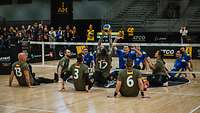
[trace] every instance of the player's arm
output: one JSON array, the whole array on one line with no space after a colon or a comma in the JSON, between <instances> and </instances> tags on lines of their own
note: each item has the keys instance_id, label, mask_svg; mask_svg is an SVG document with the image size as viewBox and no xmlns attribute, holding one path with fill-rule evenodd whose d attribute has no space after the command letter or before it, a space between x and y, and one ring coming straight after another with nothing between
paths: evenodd
<instances>
[{"instance_id":1,"label":"player's arm","mask_svg":"<svg viewBox=\"0 0 200 113\"><path fill-rule=\"evenodd\" d=\"M14 77L14 72L12 71L10 76L9 79L9 86L12 86L12 82Z\"/></svg>"},{"instance_id":2,"label":"player's arm","mask_svg":"<svg viewBox=\"0 0 200 113\"><path fill-rule=\"evenodd\" d=\"M31 87L31 83L30 76L28 69L24 70L23 72L25 76L26 82L28 85L28 87Z\"/></svg>"},{"instance_id":3,"label":"player's arm","mask_svg":"<svg viewBox=\"0 0 200 113\"><path fill-rule=\"evenodd\" d=\"M119 80L117 80L116 87L116 89L114 93L114 97L116 97L119 93L119 91L121 87L122 82Z\"/></svg>"},{"instance_id":4,"label":"player's arm","mask_svg":"<svg viewBox=\"0 0 200 113\"><path fill-rule=\"evenodd\" d=\"M102 35L101 35L99 40L98 43L98 47L100 47L103 41L103 36L104 38L105 31L102 30Z\"/></svg>"},{"instance_id":5,"label":"player's arm","mask_svg":"<svg viewBox=\"0 0 200 113\"><path fill-rule=\"evenodd\" d=\"M90 91L89 86L90 82L89 73L89 69L88 66L85 70L84 74L85 78L86 84L85 88L88 93Z\"/></svg>"},{"instance_id":6,"label":"player's arm","mask_svg":"<svg viewBox=\"0 0 200 113\"><path fill-rule=\"evenodd\" d=\"M133 50L140 55L143 55L142 52L134 47Z\"/></svg>"},{"instance_id":7,"label":"player's arm","mask_svg":"<svg viewBox=\"0 0 200 113\"><path fill-rule=\"evenodd\" d=\"M116 46L116 44L119 39L119 37L116 37L113 42L112 46L114 49L114 51L117 51L118 49Z\"/></svg>"},{"instance_id":8,"label":"player's arm","mask_svg":"<svg viewBox=\"0 0 200 113\"><path fill-rule=\"evenodd\" d=\"M148 57L146 61L148 62L149 66L150 69L155 70L155 67L152 63L149 57Z\"/></svg>"},{"instance_id":9,"label":"player's arm","mask_svg":"<svg viewBox=\"0 0 200 113\"><path fill-rule=\"evenodd\" d=\"M139 87L142 97L144 97L144 91L143 93L144 89L144 85L141 78L138 78L138 83Z\"/></svg>"},{"instance_id":10,"label":"player's arm","mask_svg":"<svg viewBox=\"0 0 200 113\"><path fill-rule=\"evenodd\" d=\"M108 33L109 39L109 53L107 54L111 54L112 52L113 46L112 37L112 33L111 29Z\"/></svg>"},{"instance_id":11,"label":"player's arm","mask_svg":"<svg viewBox=\"0 0 200 113\"><path fill-rule=\"evenodd\" d=\"M192 60L193 59L189 58L189 63L188 61L190 70L194 69L193 68L193 65Z\"/></svg>"}]
</instances>

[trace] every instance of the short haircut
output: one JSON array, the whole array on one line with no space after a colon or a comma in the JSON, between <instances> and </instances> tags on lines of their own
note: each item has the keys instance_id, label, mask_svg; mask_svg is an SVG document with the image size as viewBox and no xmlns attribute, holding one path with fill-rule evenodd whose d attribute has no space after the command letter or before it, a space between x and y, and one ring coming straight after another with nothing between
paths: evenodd
<instances>
[{"instance_id":1,"label":"short haircut","mask_svg":"<svg viewBox=\"0 0 200 113\"><path fill-rule=\"evenodd\" d=\"M126 64L127 67L132 67L133 65L133 60L129 58L128 57Z\"/></svg>"},{"instance_id":2,"label":"short haircut","mask_svg":"<svg viewBox=\"0 0 200 113\"><path fill-rule=\"evenodd\" d=\"M83 55L81 53L77 55L77 62L82 62L83 60Z\"/></svg>"}]
</instances>

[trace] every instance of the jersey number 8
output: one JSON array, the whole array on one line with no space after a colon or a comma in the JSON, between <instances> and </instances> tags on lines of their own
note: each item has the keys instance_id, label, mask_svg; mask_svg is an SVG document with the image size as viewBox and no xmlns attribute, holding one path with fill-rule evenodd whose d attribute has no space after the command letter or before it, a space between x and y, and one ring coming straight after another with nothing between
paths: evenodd
<instances>
[{"instance_id":1,"label":"jersey number 8","mask_svg":"<svg viewBox=\"0 0 200 113\"><path fill-rule=\"evenodd\" d=\"M129 76L127 79L127 86L129 87L133 87L134 83L133 78L133 76Z\"/></svg>"},{"instance_id":2,"label":"jersey number 8","mask_svg":"<svg viewBox=\"0 0 200 113\"><path fill-rule=\"evenodd\" d=\"M17 67L16 66L15 71L16 76L21 77L22 75L21 68Z\"/></svg>"}]
</instances>

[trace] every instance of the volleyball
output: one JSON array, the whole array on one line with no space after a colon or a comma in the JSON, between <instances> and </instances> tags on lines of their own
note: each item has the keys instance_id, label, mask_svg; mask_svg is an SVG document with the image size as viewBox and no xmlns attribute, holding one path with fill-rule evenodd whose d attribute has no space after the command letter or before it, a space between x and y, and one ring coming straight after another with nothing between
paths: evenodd
<instances>
[{"instance_id":1,"label":"volleyball","mask_svg":"<svg viewBox=\"0 0 200 113\"><path fill-rule=\"evenodd\" d=\"M107 32L111 29L111 25L110 24L106 24L103 26L103 30L106 32Z\"/></svg>"}]
</instances>

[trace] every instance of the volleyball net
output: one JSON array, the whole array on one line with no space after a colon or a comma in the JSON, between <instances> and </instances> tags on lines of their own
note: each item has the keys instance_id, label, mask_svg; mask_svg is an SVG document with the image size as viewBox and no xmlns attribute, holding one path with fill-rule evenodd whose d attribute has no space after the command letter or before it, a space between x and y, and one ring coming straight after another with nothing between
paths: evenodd
<instances>
[{"instance_id":1,"label":"volleyball net","mask_svg":"<svg viewBox=\"0 0 200 113\"><path fill-rule=\"evenodd\" d=\"M34 64L33 65L33 66L40 67L49 67L56 68L57 62L60 59L64 56L64 51L67 49L71 50L72 56L72 61L71 63L75 62L76 55L83 52L84 47L88 48L89 52L93 55L96 51L98 43L93 43L73 42L37 42L31 41L29 46L31 49L27 52L29 57ZM192 71L187 70L179 72L180 73L193 73L200 74L199 69L200 71L200 44L188 44L168 43L115 43L115 48L123 50L123 46L127 46L131 49L133 47L140 47L142 52L146 52L147 56L150 57L152 62L155 63L155 59L154 56L157 50L161 50L164 54L164 59L166 63L166 67L170 70L172 70L174 66L175 62L177 58L176 53L181 47L185 47L186 52L192 59L192 65L193 69ZM119 58L117 54L113 48L112 56L113 60L112 61L112 66L115 70L119 68ZM143 71L146 73L151 73L150 69L148 67ZM109 43L102 43L105 47L109 45ZM142 68L143 67L143 63L141 62L140 64ZM173 72L176 73L176 71Z\"/></svg>"}]
</instances>

